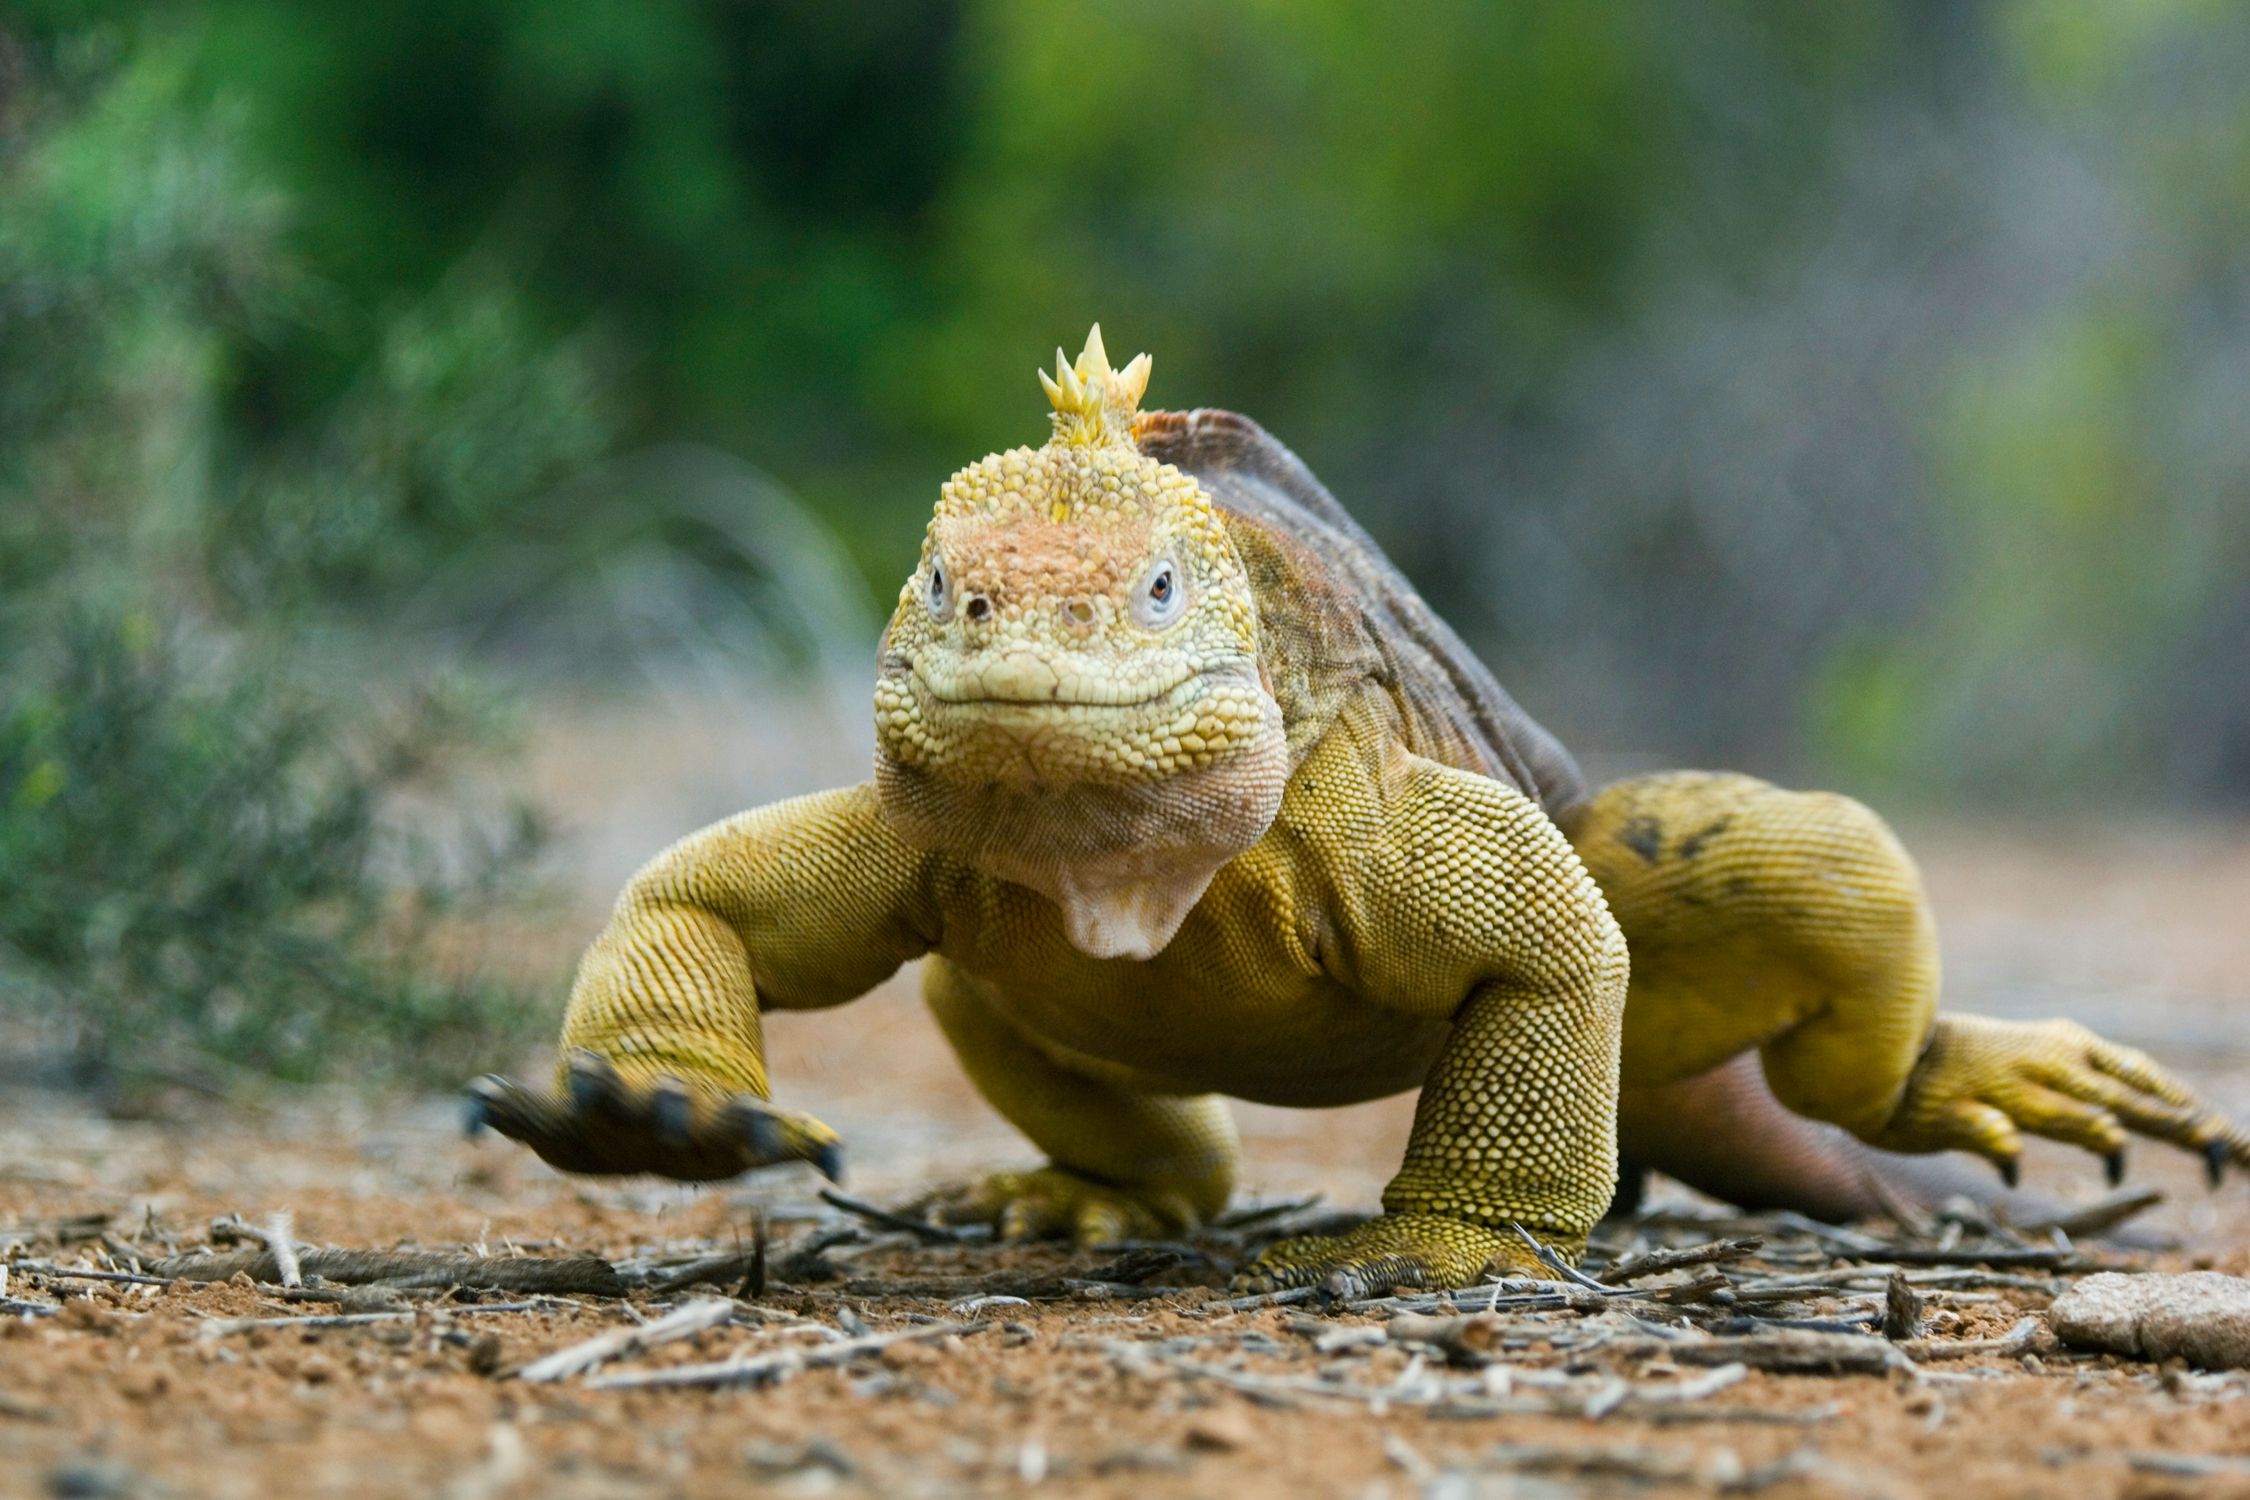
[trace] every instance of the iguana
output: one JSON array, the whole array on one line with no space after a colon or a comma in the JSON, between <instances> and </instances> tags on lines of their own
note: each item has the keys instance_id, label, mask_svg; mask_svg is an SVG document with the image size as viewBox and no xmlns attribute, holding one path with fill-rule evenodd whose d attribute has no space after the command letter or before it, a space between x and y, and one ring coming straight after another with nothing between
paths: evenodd
<instances>
[{"instance_id":1,"label":"iguana","mask_svg":"<svg viewBox=\"0 0 2250 1500\"><path fill-rule=\"evenodd\" d=\"M1346 1233L1277 1242L1240 1276L1246 1288L1469 1284L1484 1270L1536 1267L1529 1235L1574 1258L1626 1175L1659 1166L1723 1198L1837 1214L1875 1206L1856 1159L1806 1122L1828 1122L1883 1152L1974 1151L2012 1175L2024 1132L2070 1141L2118 1164L2130 1130L2240 1164L2250 1140L2150 1061L2076 1026L1939 1015L1936 930L1914 865L1886 825L1857 801L1720 773L1651 774L1592 792L1563 748L1518 707L1298 459L1249 419L1222 411L1141 411L1149 356L1112 368L1096 327L1081 356L1040 377L1052 407L1050 440L975 462L947 481L880 645L873 780L744 813L681 840L634 877L576 975L553 1093L487 1077L473 1085L472 1113L565 1170L711 1180L786 1159L838 1170L838 1138L815 1119L769 1104L760 1012L844 1003L919 957L927 1003L977 1088L1051 1158L935 1197L947 1217L1094 1242L1175 1232L1218 1213L1234 1187L1238 1149L1223 1096L1323 1107L1421 1088L1406 1156L1375 1217Z\"/></svg>"}]
</instances>

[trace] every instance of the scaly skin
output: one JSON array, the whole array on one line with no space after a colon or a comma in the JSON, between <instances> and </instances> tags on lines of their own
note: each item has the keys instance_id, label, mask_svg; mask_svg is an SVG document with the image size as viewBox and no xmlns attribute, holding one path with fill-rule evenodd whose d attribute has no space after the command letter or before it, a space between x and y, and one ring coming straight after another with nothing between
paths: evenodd
<instances>
[{"instance_id":1,"label":"scaly skin","mask_svg":"<svg viewBox=\"0 0 2250 1500\"><path fill-rule=\"evenodd\" d=\"M637 875L580 970L564 1025L561 1089L543 1094L491 1077L475 1085L479 1115L564 1169L712 1178L787 1159L837 1168L837 1139L814 1119L768 1104L760 1010L836 1005L920 956L929 1005L979 1088L1052 1162L932 1194L931 1212L1092 1242L1176 1232L1216 1214L1233 1188L1237 1147L1221 1095L1315 1107L1422 1088L1408 1151L1376 1218L1349 1234L1277 1243L1239 1278L1249 1288L1468 1284L1487 1270L1538 1268L1521 1229L1573 1259L1617 1186L1621 1103L1629 1160L1680 1167L1698 1186L1827 1208L1854 1203L1841 1160L1772 1130L1782 1105L1893 1151L1973 1150L2011 1168L2026 1130L2115 1155L2129 1129L2240 1162L2250 1142L2143 1058L2073 1027L1938 1016L1935 931L1913 865L1880 820L1848 799L1697 772L1642 778L1589 797L1567 755L1514 705L1303 467L1255 426L1225 413L1138 413L1148 359L1112 370L1096 333L1079 359L1042 378L1055 411L1051 442L987 458L948 481L880 651L873 782L749 812L683 840ZM1710 1141L1772 1140L1769 1160L1679 1147ZM1731 1071L1754 1051L1770 1097Z\"/></svg>"}]
</instances>

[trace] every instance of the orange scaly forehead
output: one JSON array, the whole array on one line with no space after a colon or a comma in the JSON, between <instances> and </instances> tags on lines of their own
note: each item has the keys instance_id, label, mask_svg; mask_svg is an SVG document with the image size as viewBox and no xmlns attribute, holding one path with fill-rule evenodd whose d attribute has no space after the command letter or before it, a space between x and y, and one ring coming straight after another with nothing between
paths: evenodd
<instances>
[{"instance_id":1,"label":"orange scaly forehead","mask_svg":"<svg viewBox=\"0 0 2250 1500\"><path fill-rule=\"evenodd\" d=\"M1146 515L1125 515L1101 524L1077 518L1057 521L1035 511L1011 522L980 515L938 519L934 535L963 589L989 594L998 605L1026 595L1119 594L1138 581L1139 562L1151 545L1154 523Z\"/></svg>"},{"instance_id":2,"label":"orange scaly forehead","mask_svg":"<svg viewBox=\"0 0 2250 1500\"><path fill-rule=\"evenodd\" d=\"M1043 556L1069 546L1106 564L1113 556L1146 549L1158 536L1212 566L1221 566L1229 547L1224 525L1208 493L1188 474L1143 456L1127 439L1115 444L1090 449L1056 441L1038 449L1020 448L989 457L956 473L942 488L931 529L951 556L954 547L1006 547Z\"/></svg>"}]
</instances>

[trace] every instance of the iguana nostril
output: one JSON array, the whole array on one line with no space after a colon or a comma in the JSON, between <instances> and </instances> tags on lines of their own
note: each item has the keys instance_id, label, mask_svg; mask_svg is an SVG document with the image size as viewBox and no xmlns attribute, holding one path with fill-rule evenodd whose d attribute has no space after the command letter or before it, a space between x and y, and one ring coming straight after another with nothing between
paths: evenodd
<instances>
[{"instance_id":1,"label":"iguana nostril","mask_svg":"<svg viewBox=\"0 0 2250 1500\"><path fill-rule=\"evenodd\" d=\"M1095 621L1095 611L1091 602L1083 598L1072 598L1063 602L1060 609L1066 623L1080 628L1091 626Z\"/></svg>"},{"instance_id":2,"label":"iguana nostril","mask_svg":"<svg viewBox=\"0 0 2250 1500\"><path fill-rule=\"evenodd\" d=\"M989 617L992 608L989 600L986 596L979 594L970 596L962 607L967 618L973 621L981 621Z\"/></svg>"}]
</instances>

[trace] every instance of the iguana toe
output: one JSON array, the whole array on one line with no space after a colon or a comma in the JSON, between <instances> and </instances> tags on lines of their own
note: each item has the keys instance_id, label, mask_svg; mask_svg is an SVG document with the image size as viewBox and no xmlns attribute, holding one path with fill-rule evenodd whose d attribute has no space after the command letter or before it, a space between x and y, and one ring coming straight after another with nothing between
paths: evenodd
<instances>
[{"instance_id":1,"label":"iguana toe","mask_svg":"<svg viewBox=\"0 0 2250 1500\"><path fill-rule=\"evenodd\" d=\"M2010 1022L1978 1017L1941 1017L1888 1128L1874 1143L1891 1149L1913 1151L1963 1149L1987 1156L2011 1182L2025 1133L2060 1140L2100 1156L2112 1184L2122 1180L2126 1142L2136 1134L2200 1153L2214 1186L2226 1163L2250 1164L2250 1134L2220 1115L2142 1052L2105 1041L2077 1022Z\"/></svg>"},{"instance_id":2,"label":"iguana toe","mask_svg":"<svg viewBox=\"0 0 2250 1500\"><path fill-rule=\"evenodd\" d=\"M1517 1234L1432 1214L1383 1214L1341 1235L1295 1237L1272 1244L1234 1279L1238 1291L1267 1292L1312 1285L1334 1300L1354 1300L1386 1294L1392 1287L1451 1288L1473 1285L1492 1270L1550 1278L1554 1273L1540 1264L1528 1243Z\"/></svg>"},{"instance_id":3,"label":"iguana toe","mask_svg":"<svg viewBox=\"0 0 2250 1500\"><path fill-rule=\"evenodd\" d=\"M1177 1194L1101 1183L1056 1166L1027 1171L994 1173L972 1183L941 1190L922 1200L921 1208L947 1224L990 1223L1003 1240L1066 1238L1086 1247L1130 1239L1162 1237L1192 1227L1193 1217Z\"/></svg>"}]
</instances>

